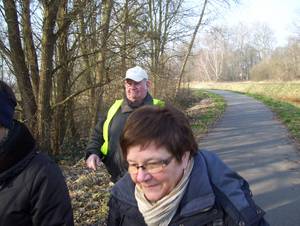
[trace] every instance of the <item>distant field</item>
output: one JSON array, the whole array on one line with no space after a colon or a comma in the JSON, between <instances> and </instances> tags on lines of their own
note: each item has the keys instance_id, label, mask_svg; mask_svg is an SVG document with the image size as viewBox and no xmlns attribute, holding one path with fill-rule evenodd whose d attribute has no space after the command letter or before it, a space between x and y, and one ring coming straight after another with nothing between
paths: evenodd
<instances>
[{"instance_id":1,"label":"distant field","mask_svg":"<svg viewBox=\"0 0 300 226\"><path fill-rule=\"evenodd\" d=\"M300 108L300 81L296 82L222 82L218 82L214 83L210 82L197 82L199 83L194 82L189 84L189 88L210 89L231 90L256 94L260 94L278 99L291 103L296 106ZM186 83L183 87L187 87Z\"/></svg>"}]
</instances>

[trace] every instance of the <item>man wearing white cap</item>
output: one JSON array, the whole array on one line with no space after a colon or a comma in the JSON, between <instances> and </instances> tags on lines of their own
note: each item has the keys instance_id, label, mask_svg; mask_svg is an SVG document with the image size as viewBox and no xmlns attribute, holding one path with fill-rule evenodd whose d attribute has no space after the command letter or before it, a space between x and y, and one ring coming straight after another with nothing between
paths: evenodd
<instances>
[{"instance_id":1,"label":"man wearing white cap","mask_svg":"<svg viewBox=\"0 0 300 226\"><path fill-rule=\"evenodd\" d=\"M105 165L111 177L111 181L114 183L121 179L126 172L122 165L124 159L119 144L119 137L122 129L130 114L139 107L145 105L164 105L164 102L153 98L148 92L150 85L148 78L147 72L140 67L136 66L127 70L125 78L123 79L126 91L126 96L124 99L116 101L105 114L95 127L94 131L88 143L85 156L87 167L96 170L100 163L100 159Z\"/></svg>"}]
</instances>

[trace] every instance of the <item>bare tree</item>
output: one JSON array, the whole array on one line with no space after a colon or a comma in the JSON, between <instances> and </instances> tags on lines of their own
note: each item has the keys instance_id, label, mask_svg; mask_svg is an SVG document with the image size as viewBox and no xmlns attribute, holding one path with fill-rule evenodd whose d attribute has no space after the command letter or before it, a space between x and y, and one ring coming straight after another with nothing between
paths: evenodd
<instances>
[{"instance_id":1,"label":"bare tree","mask_svg":"<svg viewBox=\"0 0 300 226\"><path fill-rule=\"evenodd\" d=\"M252 26L253 39L253 43L255 47L255 48L258 52L259 53L260 61L266 58L267 57L271 56L271 54L275 47L275 40L274 33L271 29L268 24L260 22L255 22Z\"/></svg>"},{"instance_id":2,"label":"bare tree","mask_svg":"<svg viewBox=\"0 0 300 226\"><path fill-rule=\"evenodd\" d=\"M23 24L22 28L23 38L25 46L25 53L27 56L26 58L28 62L31 80L32 80L32 84L35 97L35 101L38 102L39 84L39 68L37 56L36 49L34 45L32 29L30 11L30 1L28 0L24 0L22 1L23 5L23 15L22 13Z\"/></svg>"},{"instance_id":3,"label":"bare tree","mask_svg":"<svg viewBox=\"0 0 300 226\"><path fill-rule=\"evenodd\" d=\"M9 40L10 48L5 48L3 42L1 42L1 51L7 55L11 62L13 67L13 71L16 77L21 96L23 113L27 123L38 141L41 151L47 154L51 154L51 144L50 140L52 119L52 108L50 103L55 102L63 102L63 98L67 98L65 93L66 87L67 62L66 55L66 40L68 27L72 23L72 19L78 14L79 9L83 9L84 2L73 9L68 15L62 9L64 15L59 17L61 20L58 27L57 22L59 7L66 9L67 1L54 0L42 2L43 12L43 23L41 28L42 38L35 36L39 42L40 50L36 47L33 39L34 33L31 25L30 6L30 2L26 0L23 1L23 9L22 14L18 12L16 2L11 0L3 1ZM58 93L59 100L52 101L52 86L54 70L53 69L53 60L55 45L59 37L61 62L60 71L58 75L58 84L62 86L57 89L64 94ZM22 46L21 35L20 35L18 15L22 15L22 27L24 48ZM41 52L39 61L37 59L37 51ZM34 29L39 29L37 25ZM59 140L62 140L62 134ZM38 63L40 61L40 69Z\"/></svg>"},{"instance_id":4,"label":"bare tree","mask_svg":"<svg viewBox=\"0 0 300 226\"><path fill-rule=\"evenodd\" d=\"M182 8L183 0L177 1L166 0L168 1L158 0L160 1L148 0L149 13L150 37L150 66L152 77L153 91L153 95L156 95L159 89L159 85L161 82L161 77L164 71L165 65L165 53L167 44L172 38L174 30L172 30L173 25L176 24L176 20L178 20L180 9Z\"/></svg>"},{"instance_id":5,"label":"bare tree","mask_svg":"<svg viewBox=\"0 0 300 226\"><path fill-rule=\"evenodd\" d=\"M16 8L15 1L11 0L4 0L3 3L5 12L8 31L8 37L10 46L10 50L7 50L8 54L11 61L14 72L17 78L18 86L21 94L21 98L23 110L23 113L28 122L29 127L34 131L36 131L35 127L36 123L35 116L37 109L37 104L35 98L33 94L33 89L30 81L30 77L28 69L26 64L24 52L22 48L21 39L17 14L18 13Z\"/></svg>"},{"instance_id":6,"label":"bare tree","mask_svg":"<svg viewBox=\"0 0 300 226\"><path fill-rule=\"evenodd\" d=\"M237 24L232 27L231 28L231 37L230 48L231 62L228 64L234 65L234 66L231 70L233 80L240 80L246 77L247 79L248 75L247 71L248 65L248 53L250 53L249 49L251 49L251 46L253 38L252 34L251 29L248 25L243 22L238 22Z\"/></svg>"},{"instance_id":7,"label":"bare tree","mask_svg":"<svg viewBox=\"0 0 300 226\"><path fill-rule=\"evenodd\" d=\"M204 74L203 78L204 77L209 81L218 81L220 77L223 73L224 56L226 51L226 44L225 40L223 36L223 33L221 28L217 29L211 29L209 33L205 36L202 42L202 50L201 48L199 52L200 52L198 57L196 61L196 64L200 70Z\"/></svg>"},{"instance_id":8,"label":"bare tree","mask_svg":"<svg viewBox=\"0 0 300 226\"><path fill-rule=\"evenodd\" d=\"M96 82L102 83L100 82L108 83L110 80L108 75L109 73L107 66L106 68L107 52L107 43L109 35L109 26L111 17L111 13L113 5L113 0L106 0L104 1L103 2L103 8L102 25L103 29L100 36L101 36L101 40L99 58L100 64L99 68L99 72L97 74ZM94 128L99 118L99 111L101 99L102 98L101 89L99 89L99 88L95 90L95 99L94 106L93 108L97 110L94 113L92 128Z\"/></svg>"},{"instance_id":9,"label":"bare tree","mask_svg":"<svg viewBox=\"0 0 300 226\"><path fill-rule=\"evenodd\" d=\"M63 101L67 97L69 93L68 84L70 73L68 63L68 50L67 46L68 40L68 27L64 28L66 18L64 17L67 13L67 1L64 0L60 5L58 11L57 18L58 16L57 24L59 29L63 29L63 30L57 40L58 59L61 65L56 76L56 101L59 102ZM56 155L60 153L60 146L63 142L67 128L65 115L66 113L66 105L60 105L55 108L54 113L54 122L53 146L52 144L53 149L52 154Z\"/></svg>"},{"instance_id":10,"label":"bare tree","mask_svg":"<svg viewBox=\"0 0 300 226\"><path fill-rule=\"evenodd\" d=\"M295 14L295 18L294 18L292 23L290 27L289 25L289 30L294 34L295 34L298 39L300 39L300 8L298 8L297 10L296 8Z\"/></svg>"},{"instance_id":11,"label":"bare tree","mask_svg":"<svg viewBox=\"0 0 300 226\"><path fill-rule=\"evenodd\" d=\"M207 2L207 0L205 0L204 4L203 5L201 14L197 25L196 26L194 33L192 37L192 39L190 43L189 48L187 52L182 66L180 71L178 81L177 83L175 95L177 95L180 87L182 76L184 69L190 53L198 30L201 24L201 22L203 18L204 13Z\"/></svg>"}]
</instances>

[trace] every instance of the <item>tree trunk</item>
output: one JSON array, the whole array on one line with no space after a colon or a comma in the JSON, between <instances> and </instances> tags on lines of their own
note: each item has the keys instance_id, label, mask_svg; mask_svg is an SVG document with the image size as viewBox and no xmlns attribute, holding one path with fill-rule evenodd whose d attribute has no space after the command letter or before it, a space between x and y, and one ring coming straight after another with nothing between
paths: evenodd
<instances>
[{"instance_id":1,"label":"tree trunk","mask_svg":"<svg viewBox=\"0 0 300 226\"><path fill-rule=\"evenodd\" d=\"M51 0L48 4L44 4L44 19L43 23L42 40L42 51L41 62L40 83L39 87L40 89L39 96L38 109L39 109L38 113L39 123L38 122L39 130L39 146L42 152L46 154L51 155L51 141L50 136L51 132L50 128L51 124L51 107L50 107L52 80L52 71L53 67L52 62L54 50L55 39L54 30L56 18L58 10L58 6L61 4L61 0Z\"/></svg>"},{"instance_id":2,"label":"tree trunk","mask_svg":"<svg viewBox=\"0 0 300 226\"><path fill-rule=\"evenodd\" d=\"M3 0L4 8L6 16L8 29L9 40L11 53L10 57L17 80L19 90L20 90L22 106L24 118L28 119L27 124L31 131L35 134L36 118L37 105L36 104L33 90L31 84L28 69L26 65L24 52L22 48L20 33L16 7L14 0Z\"/></svg>"},{"instance_id":3,"label":"tree trunk","mask_svg":"<svg viewBox=\"0 0 300 226\"><path fill-rule=\"evenodd\" d=\"M39 84L39 72L37 56L33 40L31 24L30 15L30 1L28 0L23 0L23 35L24 43L26 47L26 54L30 72L30 75L32 83L35 99L36 103L38 102Z\"/></svg>"},{"instance_id":4,"label":"tree trunk","mask_svg":"<svg viewBox=\"0 0 300 226\"><path fill-rule=\"evenodd\" d=\"M67 102L66 114L67 126L68 124L67 131L67 135L70 137L76 137L78 135L77 132L74 116L74 99L71 99L71 100Z\"/></svg>"},{"instance_id":5,"label":"tree trunk","mask_svg":"<svg viewBox=\"0 0 300 226\"><path fill-rule=\"evenodd\" d=\"M108 70L107 72L106 70L106 63L107 45L107 41L109 37L109 25L111 16L111 12L113 4L113 0L104 0L103 3L103 10L102 29L100 37L101 37L101 46L100 44L101 51L99 55L100 64L99 68L99 72L97 76L96 83L104 81L102 82L105 84L109 82ZM92 129L95 126L99 119L99 111L101 103L102 95L101 87L95 90L95 98L96 100L93 108L95 111L92 124Z\"/></svg>"},{"instance_id":6,"label":"tree trunk","mask_svg":"<svg viewBox=\"0 0 300 226\"><path fill-rule=\"evenodd\" d=\"M123 36L121 41L121 43L122 41L120 50L121 54L121 65L122 71L120 72L125 72L122 74L125 74L127 69L126 63L126 59L127 43L127 35L129 26L128 23L129 23L128 18L128 8L129 0L127 0L125 1L124 10L124 24L122 28L121 26L121 31Z\"/></svg>"},{"instance_id":7,"label":"tree trunk","mask_svg":"<svg viewBox=\"0 0 300 226\"><path fill-rule=\"evenodd\" d=\"M68 68L68 52L67 48L68 34L68 29L64 28L64 30L60 34L58 38L58 56L61 66L58 71L57 78L57 93L56 102L60 102L67 98L68 94L68 82L70 74ZM65 110L67 104L63 104L56 107L54 117L54 127L53 148L52 155L56 155L60 154L60 146L63 142L65 135L67 126L66 125ZM59 7L58 14L58 28L61 29L64 24L64 18L67 13L67 1L63 1Z\"/></svg>"},{"instance_id":8,"label":"tree trunk","mask_svg":"<svg viewBox=\"0 0 300 226\"><path fill-rule=\"evenodd\" d=\"M200 17L198 23L196 27L193 35L192 38L191 42L189 46L188 52L187 52L182 66L179 75L178 82L176 88L175 96L178 95L178 94L180 87L182 77L183 73L187 60L192 48L195 38L196 35L199 28L201 24L201 23L204 13L207 2L207 0L205 0Z\"/></svg>"},{"instance_id":9,"label":"tree trunk","mask_svg":"<svg viewBox=\"0 0 300 226\"><path fill-rule=\"evenodd\" d=\"M89 49L93 48L93 46L88 46L88 39L86 34L87 32L87 24L88 22L84 21L85 14L82 12L79 17L80 28L81 38L81 43L80 47L83 54L83 58L85 79L87 86L92 86L95 82L93 75L94 74L92 70L90 70L90 60L88 55L87 54ZM95 90L98 88L93 88L89 90L89 100L90 98L89 105L89 114L90 116L94 115L94 111L93 107L95 103ZM95 21L89 21L89 28L90 27L95 27L95 24L92 23ZM73 133L74 129L75 128L69 127L69 132L67 133ZM69 111L70 115L73 115L73 108L69 108L70 112ZM91 128L90 126L91 130L90 134L93 130L95 125L92 123ZM94 40L97 40L97 37L93 37ZM73 123L71 120L68 124L70 127L69 123ZM69 105L71 106L70 107L74 104L73 103ZM91 121L94 122L94 120Z\"/></svg>"}]
</instances>

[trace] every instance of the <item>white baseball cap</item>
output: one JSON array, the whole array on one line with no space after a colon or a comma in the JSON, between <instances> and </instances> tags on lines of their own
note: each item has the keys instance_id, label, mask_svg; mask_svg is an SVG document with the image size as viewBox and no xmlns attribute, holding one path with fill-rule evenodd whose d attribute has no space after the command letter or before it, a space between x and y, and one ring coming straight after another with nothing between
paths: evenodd
<instances>
[{"instance_id":1,"label":"white baseball cap","mask_svg":"<svg viewBox=\"0 0 300 226\"><path fill-rule=\"evenodd\" d=\"M148 77L147 72L140 67L138 66L131 68L127 70L126 75L126 76L123 80L123 81L127 79L130 79L136 82L139 82L143 80L143 79L147 79L148 81Z\"/></svg>"}]
</instances>

